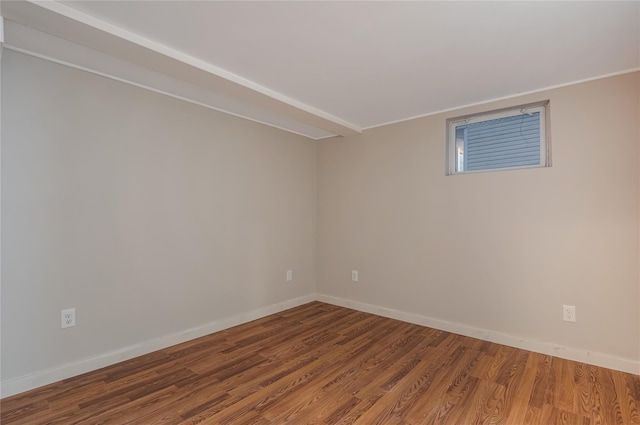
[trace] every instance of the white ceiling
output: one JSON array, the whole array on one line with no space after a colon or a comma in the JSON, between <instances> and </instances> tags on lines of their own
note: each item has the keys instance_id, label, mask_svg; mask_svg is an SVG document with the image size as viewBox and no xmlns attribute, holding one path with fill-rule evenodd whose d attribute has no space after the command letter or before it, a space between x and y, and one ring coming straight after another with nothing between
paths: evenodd
<instances>
[{"instance_id":1,"label":"white ceiling","mask_svg":"<svg viewBox=\"0 0 640 425\"><path fill-rule=\"evenodd\" d=\"M5 47L26 51L131 82L315 138L356 133L365 129L453 108L640 68L640 2L300 2L74 1L38 3L3 1L1 13L5 18ZM49 46L63 44L63 40L72 41L75 48Z\"/></svg>"}]
</instances>

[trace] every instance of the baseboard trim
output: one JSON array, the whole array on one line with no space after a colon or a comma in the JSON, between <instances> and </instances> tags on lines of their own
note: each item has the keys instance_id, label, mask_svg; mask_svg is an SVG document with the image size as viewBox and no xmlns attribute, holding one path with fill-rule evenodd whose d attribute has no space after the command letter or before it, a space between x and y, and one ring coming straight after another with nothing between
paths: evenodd
<instances>
[{"instance_id":1,"label":"baseboard trim","mask_svg":"<svg viewBox=\"0 0 640 425\"><path fill-rule=\"evenodd\" d=\"M276 313L311 302L316 299L315 293L307 295L253 310L229 317L181 332L157 338L94 357L66 364L3 382L0 388L1 399L7 397L101 368L142 355L146 354L213 333Z\"/></svg>"},{"instance_id":2,"label":"baseboard trim","mask_svg":"<svg viewBox=\"0 0 640 425\"><path fill-rule=\"evenodd\" d=\"M326 303L403 321L449 332L539 353L608 368L632 374L640 375L640 361L616 357L608 354L564 346L548 342L531 340L516 336L497 332L416 314L379 306L317 293L316 300Z\"/></svg>"},{"instance_id":3,"label":"baseboard trim","mask_svg":"<svg viewBox=\"0 0 640 425\"><path fill-rule=\"evenodd\" d=\"M332 296L321 294L309 294L304 296L249 311L181 332L157 338L94 357L63 365L10 380L2 382L0 388L0 397L4 398L133 358L251 321L314 301L318 301L416 324L496 343L571 360L608 368L628 373L640 375L640 361L615 357L608 354L584 350L541 341L528 340L524 338L407 312Z\"/></svg>"}]
</instances>

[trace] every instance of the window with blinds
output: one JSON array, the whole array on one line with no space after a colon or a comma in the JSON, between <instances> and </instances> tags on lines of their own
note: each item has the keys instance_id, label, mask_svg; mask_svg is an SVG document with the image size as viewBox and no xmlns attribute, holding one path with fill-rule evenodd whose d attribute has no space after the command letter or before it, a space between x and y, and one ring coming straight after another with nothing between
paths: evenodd
<instances>
[{"instance_id":1,"label":"window with blinds","mask_svg":"<svg viewBox=\"0 0 640 425\"><path fill-rule=\"evenodd\" d=\"M548 101L546 102L527 105L475 115L451 119L447 121L448 127L449 174L454 174L503 169L549 166L549 146L547 138L547 121Z\"/></svg>"}]
</instances>

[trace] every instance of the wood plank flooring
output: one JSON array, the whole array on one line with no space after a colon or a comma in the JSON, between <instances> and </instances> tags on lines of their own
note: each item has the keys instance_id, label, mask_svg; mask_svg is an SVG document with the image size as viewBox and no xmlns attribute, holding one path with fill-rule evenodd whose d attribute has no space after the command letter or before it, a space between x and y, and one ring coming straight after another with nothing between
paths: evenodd
<instances>
[{"instance_id":1,"label":"wood plank flooring","mask_svg":"<svg viewBox=\"0 0 640 425\"><path fill-rule=\"evenodd\" d=\"M313 302L278 314L2 400L0 404L2 424L228 424L236 425L303 424L331 425L506 424L522 425L529 424L640 424L640 377L530 352L317 302Z\"/></svg>"}]
</instances>

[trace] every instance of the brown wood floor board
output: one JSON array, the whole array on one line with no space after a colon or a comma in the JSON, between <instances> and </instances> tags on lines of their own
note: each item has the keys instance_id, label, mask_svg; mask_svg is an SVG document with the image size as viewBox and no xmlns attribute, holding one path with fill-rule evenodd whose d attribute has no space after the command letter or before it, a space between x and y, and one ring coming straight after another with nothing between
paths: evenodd
<instances>
[{"instance_id":1,"label":"brown wood floor board","mask_svg":"<svg viewBox=\"0 0 640 425\"><path fill-rule=\"evenodd\" d=\"M0 424L87 424L176 425L180 424L269 425L291 424L300 425L473 425L478 424L533 425L575 424L584 425L640 425L640 376L557 358L318 302L313 302L171 347L0 400Z\"/></svg>"},{"instance_id":2,"label":"brown wood floor board","mask_svg":"<svg viewBox=\"0 0 640 425\"><path fill-rule=\"evenodd\" d=\"M527 412L528 402L533 390L538 366L542 356L532 353L527 356L526 364L522 371L521 377L513 377L512 381L507 383L505 395L505 403L509 404L508 398L513 397L512 407L509 412L506 423L524 423Z\"/></svg>"}]
</instances>

